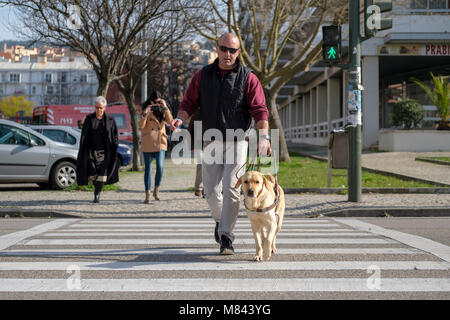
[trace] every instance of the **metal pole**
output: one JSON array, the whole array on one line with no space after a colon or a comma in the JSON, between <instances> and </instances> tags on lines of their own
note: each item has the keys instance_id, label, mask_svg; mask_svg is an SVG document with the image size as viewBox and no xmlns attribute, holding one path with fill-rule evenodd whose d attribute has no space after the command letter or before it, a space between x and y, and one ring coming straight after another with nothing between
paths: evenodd
<instances>
[{"instance_id":1,"label":"metal pole","mask_svg":"<svg viewBox=\"0 0 450 320\"><path fill-rule=\"evenodd\" d=\"M348 109L349 113L348 118L349 146L348 191L348 201L355 202L361 202L361 93L362 85L361 87L360 41L361 43L360 29L359 6L360 0L349 0L349 28L350 26L349 51L350 58L349 67L348 92Z\"/></svg>"}]
</instances>

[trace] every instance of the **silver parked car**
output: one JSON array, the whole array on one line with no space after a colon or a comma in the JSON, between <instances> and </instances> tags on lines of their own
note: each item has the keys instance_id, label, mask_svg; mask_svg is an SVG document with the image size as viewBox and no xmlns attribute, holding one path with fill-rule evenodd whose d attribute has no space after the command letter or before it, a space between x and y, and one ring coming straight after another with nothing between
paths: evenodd
<instances>
[{"instance_id":1,"label":"silver parked car","mask_svg":"<svg viewBox=\"0 0 450 320\"><path fill-rule=\"evenodd\" d=\"M77 147L70 147L66 144L56 142L23 125L7 120L0 120L0 183L34 182L43 187L52 187L56 189L64 189L76 182L76 162L78 150Z\"/></svg>"},{"instance_id":2,"label":"silver parked car","mask_svg":"<svg viewBox=\"0 0 450 320\"><path fill-rule=\"evenodd\" d=\"M79 147L81 138L81 129L66 126L54 125L36 125L32 124L27 126L47 137L54 141L64 143L76 148L79 151ZM117 153L121 166L127 166L131 162L132 156L132 149L127 145L119 142Z\"/></svg>"}]
</instances>

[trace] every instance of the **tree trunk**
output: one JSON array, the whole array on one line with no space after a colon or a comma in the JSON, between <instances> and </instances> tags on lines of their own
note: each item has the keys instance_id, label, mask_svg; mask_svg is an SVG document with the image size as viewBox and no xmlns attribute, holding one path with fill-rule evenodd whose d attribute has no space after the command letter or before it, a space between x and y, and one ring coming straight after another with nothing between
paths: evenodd
<instances>
[{"instance_id":1,"label":"tree trunk","mask_svg":"<svg viewBox=\"0 0 450 320\"><path fill-rule=\"evenodd\" d=\"M139 171L140 167L140 144L138 130L136 107L134 102L135 90L129 92L125 90L121 90L122 93L126 100L130 114L131 126L132 126L133 148L132 167L131 171Z\"/></svg>"},{"instance_id":2,"label":"tree trunk","mask_svg":"<svg viewBox=\"0 0 450 320\"><path fill-rule=\"evenodd\" d=\"M110 83L111 82L107 79L101 78L97 75L98 76L98 80L99 84L97 91L97 96L102 96L106 98L107 93Z\"/></svg>"},{"instance_id":3,"label":"tree trunk","mask_svg":"<svg viewBox=\"0 0 450 320\"><path fill-rule=\"evenodd\" d=\"M285 162L290 162L290 158L288 149L284 134L284 132L282 124L276 107L276 95L271 95L269 89L265 88L264 89L266 100L266 104L269 103L268 107L269 111L269 125L270 129L279 129L279 152L280 150L279 160Z\"/></svg>"}]
</instances>

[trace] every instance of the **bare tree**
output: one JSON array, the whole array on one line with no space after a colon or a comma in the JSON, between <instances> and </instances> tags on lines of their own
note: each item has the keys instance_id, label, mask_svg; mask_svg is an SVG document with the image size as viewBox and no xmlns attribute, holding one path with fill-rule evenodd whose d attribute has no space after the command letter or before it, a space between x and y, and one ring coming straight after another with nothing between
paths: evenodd
<instances>
[{"instance_id":1,"label":"bare tree","mask_svg":"<svg viewBox=\"0 0 450 320\"><path fill-rule=\"evenodd\" d=\"M23 37L37 41L43 41L55 46L64 46L83 54L92 66L97 76L99 84L97 94L105 96L110 83L123 77L123 72L126 58L142 44L137 39L138 35L148 23L163 16L166 12L174 10L170 0L73 0L69 2L62 0L0 0L0 5L9 5L15 7L20 21L23 26L21 33Z\"/></svg>"},{"instance_id":2,"label":"bare tree","mask_svg":"<svg viewBox=\"0 0 450 320\"><path fill-rule=\"evenodd\" d=\"M128 55L125 60L124 70L121 72L124 76L116 80L119 88L127 103L130 113L133 135L133 159L132 170L139 170L139 166L138 161L140 152L138 131L136 119L137 112L136 108L135 97L136 90L141 83L140 81L144 72L150 68L155 68L163 53L177 41L187 36L190 29L190 25L184 22L181 11L172 6L172 10L166 12L156 19L151 20L140 34L135 39L142 45L146 43L146 52L142 55L141 47L132 54Z\"/></svg>"},{"instance_id":3,"label":"bare tree","mask_svg":"<svg viewBox=\"0 0 450 320\"><path fill-rule=\"evenodd\" d=\"M115 80L128 105L132 127L134 151L133 164L133 169L138 170L139 149L139 142L136 118L135 92L142 74L150 63L151 63L175 41L181 38L188 29L189 25L184 23L176 2L169 0L73 0L69 2L61 0L18 0L8 1L0 0L0 5L10 5L16 8L20 20L23 25L22 37L38 41L43 41L55 46L64 46L83 54L92 66L97 76L99 85L97 91L97 95L106 96L110 84ZM144 42L149 43L149 49L146 55L139 54ZM181 0L178 4L183 5L186 0Z\"/></svg>"},{"instance_id":4,"label":"bare tree","mask_svg":"<svg viewBox=\"0 0 450 320\"><path fill-rule=\"evenodd\" d=\"M290 80L316 62L320 60L322 42L316 40L321 25L326 22L338 23L343 21L347 9L348 1L340 0L199 0L191 2L191 6L197 6L198 11L184 12L191 23L203 18L204 24L193 24L198 33L208 39L217 41L222 32L229 31L235 33L240 41L242 62L253 70L260 80L264 90L270 114L270 127L280 129L280 160L289 162L290 160L282 125L276 106L276 99L282 87Z\"/></svg>"}]
</instances>

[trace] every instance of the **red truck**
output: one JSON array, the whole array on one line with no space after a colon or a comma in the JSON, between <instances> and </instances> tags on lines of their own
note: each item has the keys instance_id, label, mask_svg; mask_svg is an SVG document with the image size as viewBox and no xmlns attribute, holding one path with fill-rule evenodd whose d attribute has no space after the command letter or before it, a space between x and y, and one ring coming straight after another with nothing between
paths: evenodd
<instances>
[{"instance_id":1,"label":"red truck","mask_svg":"<svg viewBox=\"0 0 450 320\"><path fill-rule=\"evenodd\" d=\"M87 115L94 112L95 109L93 105L47 105L43 106L33 107L32 124L48 124L61 125L81 128L82 123ZM129 111L127 105L107 105L105 112L114 117L118 130L120 140L126 140L132 142L132 131Z\"/></svg>"}]
</instances>

